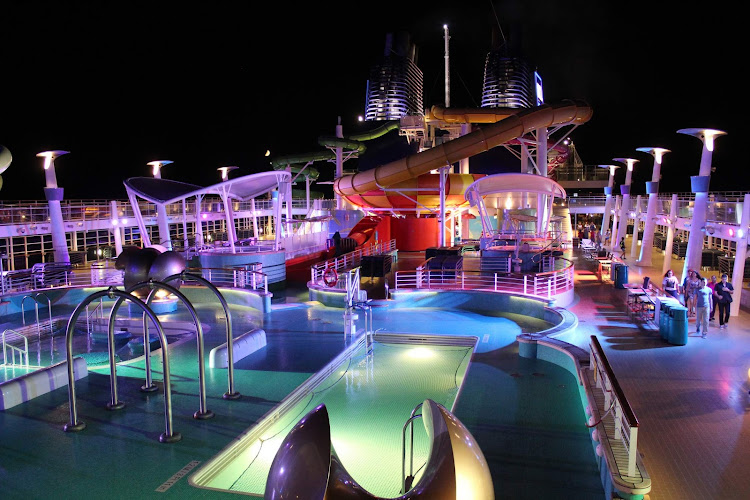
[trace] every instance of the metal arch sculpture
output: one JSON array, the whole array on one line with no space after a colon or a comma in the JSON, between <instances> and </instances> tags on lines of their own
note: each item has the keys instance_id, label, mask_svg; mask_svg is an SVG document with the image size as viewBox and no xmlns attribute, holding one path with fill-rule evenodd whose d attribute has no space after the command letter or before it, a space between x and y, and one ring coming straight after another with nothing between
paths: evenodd
<instances>
[{"instance_id":1,"label":"metal arch sculpture","mask_svg":"<svg viewBox=\"0 0 750 500\"><path fill-rule=\"evenodd\" d=\"M316 498L328 500L372 500L380 498L368 492L353 479L342 464L331 444L328 414L325 405L319 405L296 424L283 441L272 463L267 480L264 498ZM473 436L453 414L434 401L427 399L422 406L424 425L431 442L430 451L424 472L413 488L399 496L397 500L426 499L443 500L462 498L494 500L494 488L487 463ZM304 474L295 472L304 469Z\"/></svg>"},{"instance_id":2,"label":"metal arch sculpture","mask_svg":"<svg viewBox=\"0 0 750 500\"><path fill-rule=\"evenodd\" d=\"M78 318L87 305L95 300L105 296L112 299L116 296L130 301L140 307L144 312L155 324L162 346L162 355L164 378L165 424L165 432L160 435L159 440L164 443L172 443L181 440L181 434L172 429L171 389L167 339L159 320L150 308L141 300L126 292L111 287L106 290L93 293L83 300L74 310L70 317L66 330L66 347L70 420L62 429L67 432L75 432L83 430L86 426L85 422L78 420L76 402L75 380L73 366L72 346L73 332ZM113 329L107 342L113 347ZM114 366L114 356L110 351L110 366Z\"/></svg>"},{"instance_id":3,"label":"metal arch sculpture","mask_svg":"<svg viewBox=\"0 0 750 500\"><path fill-rule=\"evenodd\" d=\"M131 294L136 290L147 287L151 289L145 303L149 307L158 289L163 289L174 295L181 300L190 313L196 326L197 334L199 372L199 410L192 415L197 419L206 419L214 417L214 413L206 408L205 381L204 352L203 332L201 324L195 309L188 299L176 288L163 282L152 280L135 284L127 289L126 293ZM144 349L146 381L141 390L151 391L154 386L151 381L150 350L148 323L144 316L143 326L144 330ZM119 298L112 308L109 320L109 350L110 360L114 361L114 326L116 315L125 298ZM111 395L112 393L111 409L120 409L122 404L117 399L117 385L115 364L111 363L110 372Z\"/></svg>"}]
</instances>

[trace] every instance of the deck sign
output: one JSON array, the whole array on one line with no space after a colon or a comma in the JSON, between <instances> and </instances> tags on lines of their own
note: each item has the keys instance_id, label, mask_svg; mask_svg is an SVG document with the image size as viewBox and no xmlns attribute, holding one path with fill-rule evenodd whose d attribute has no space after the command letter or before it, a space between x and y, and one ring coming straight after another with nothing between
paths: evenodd
<instances>
[{"instance_id":1,"label":"deck sign","mask_svg":"<svg viewBox=\"0 0 750 500\"><path fill-rule=\"evenodd\" d=\"M181 469L162 484L154 491L161 492L165 492L175 484L179 480L186 475L198 465L200 464L200 461L192 461Z\"/></svg>"}]
</instances>

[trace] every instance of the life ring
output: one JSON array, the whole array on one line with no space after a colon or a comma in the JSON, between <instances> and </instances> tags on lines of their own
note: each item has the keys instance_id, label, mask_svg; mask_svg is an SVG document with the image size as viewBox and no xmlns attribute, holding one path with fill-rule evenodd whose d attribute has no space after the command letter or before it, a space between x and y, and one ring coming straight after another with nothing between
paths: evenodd
<instances>
[{"instance_id":1,"label":"life ring","mask_svg":"<svg viewBox=\"0 0 750 500\"><path fill-rule=\"evenodd\" d=\"M323 274L323 280L327 287L333 287L337 284L338 278L337 271L333 268L326 268Z\"/></svg>"}]
</instances>

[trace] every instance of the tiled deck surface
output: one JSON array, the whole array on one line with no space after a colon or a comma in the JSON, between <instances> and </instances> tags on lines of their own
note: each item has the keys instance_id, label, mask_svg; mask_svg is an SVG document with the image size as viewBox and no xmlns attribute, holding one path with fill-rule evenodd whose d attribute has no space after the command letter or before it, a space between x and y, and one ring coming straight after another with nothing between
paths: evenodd
<instances>
[{"instance_id":1,"label":"tiled deck surface","mask_svg":"<svg viewBox=\"0 0 750 500\"><path fill-rule=\"evenodd\" d=\"M671 345L661 340L657 327L634 323L625 310L626 290L615 289L612 283L601 285L588 269L593 269L590 262L573 252L577 270L576 285L577 303L568 308L579 317L578 329L557 338L587 348L591 334L597 336L640 423L639 446L646 468L652 479L651 500L706 499L750 499L750 340L750 314L743 310L730 320L727 330L720 330L712 321L706 340L695 335L695 322L690 320L688 344L684 346ZM638 268L628 256L629 283L642 283L644 275L660 284L662 277L663 254L654 250L652 267ZM672 267L680 275L684 260L673 260ZM701 271L704 276L719 275L717 270Z\"/></svg>"}]
</instances>

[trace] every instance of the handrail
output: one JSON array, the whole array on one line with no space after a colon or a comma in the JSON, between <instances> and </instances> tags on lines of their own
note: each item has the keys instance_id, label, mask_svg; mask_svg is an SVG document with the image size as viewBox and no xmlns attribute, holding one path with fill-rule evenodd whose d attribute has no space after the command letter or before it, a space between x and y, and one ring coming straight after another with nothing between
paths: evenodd
<instances>
[{"instance_id":1,"label":"handrail","mask_svg":"<svg viewBox=\"0 0 750 500\"><path fill-rule=\"evenodd\" d=\"M162 280L163 283L168 283L174 280L180 280L181 282L192 281L202 284L211 290L218 299L225 315L226 340L227 346L228 376L228 390L223 396L224 399L234 400L240 398L241 394L234 389L233 334L233 330L231 316L227 301L215 285L201 276L192 274L184 270L182 273L172 275L167 277Z\"/></svg>"},{"instance_id":2,"label":"handrail","mask_svg":"<svg viewBox=\"0 0 750 500\"><path fill-rule=\"evenodd\" d=\"M516 293L548 299L553 299L557 295L573 289L574 283L574 267L573 263L563 258L557 258L568 263L564 268L556 270L530 274L519 274L499 272L490 273L479 270L433 270L419 269L412 271L397 271L395 275L396 281L395 290L413 289L440 290L487 290L499 292Z\"/></svg>"},{"instance_id":3,"label":"handrail","mask_svg":"<svg viewBox=\"0 0 750 500\"><path fill-rule=\"evenodd\" d=\"M19 353L20 363L21 366L29 366L28 340L26 336L22 335L11 329L5 329L2 334L3 356L3 364L8 365L7 356L7 349L9 348L11 352L11 364L15 365L15 356L17 351ZM24 346L23 350L7 342L7 334L10 333L19 338L23 339ZM25 357L25 364L24 361L24 355Z\"/></svg>"},{"instance_id":4,"label":"handrail","mask_svg":"<svg viewBox=\"0 0 750 500\"><path fill-rule=\"evenodd\" d=\"M615 431L615 439L621 440L628 452L628 476L634 476L638 457L637 446L639 423L612 369L596 336L591 335L591 344L590 363L598 387L603 387L605 399L605 407L609 405L614 406L615 415L614 419ZM627 428L623 433L623 422ZM609 399L614 395L613 401Z\"/></svg>"},{"instance_id":5,"label":"handrail","mask_svg":"<svg viewBox=\"0 0 750 500\"><path fill-rule=\"evenodd\" d=\"M163 289L181 300L190 313L195 324L197 332L199 375L199 410L192 415L197 419L205 419L212 418L215 414L210 410L206 409L204 351L203 330L196 311L192 304L178 289L160 281L150 280L137 283L124 291L132 296L134 291L148 287L149 291L145 304L149 308L159 289ZM116 315L126 297L120 297L114 304L110 313L109 328L109 344L111 399L109 409L119 409L123 407L122 403L118 401L117 392L116 366L114 348L114 326ZM148 323L144 317L143 324L144 328L144 354L146 362L146 382L142 390L148 392L153 390L150 378L151 373L150 366L150 346L148 330Z\"/></svg>"},{"instance_id":6,"label":"handrail","mask_svg":"<svg viewBox=\"0 0 750 500\"><path fill-rule=\"evenodd\" d=\"M415 413L424 405L420 403L414 407L409 418L405 423L402 429L402 488L401 493L405 494L407 490L407 487L411 487L411 482L414 478L413 473L413 456L414 434L414 429L413 422L418 418L422 418L422 414ZM411 429L410 458L410 464L409 475L407 476L405 471L406 453L406 430L410 427Z\"/></svg>"},{"instance_id":7,"label":"handrail","mask_svg":"<svg viewBox=\"0 0 750 500\"><path fill-rule=\"evenodd\" d=\"M76 432L84 430L86 426L85 422L78 420L77 412L75 382L72 348L73 333L78 317L84 308L91 302L101 297L108 296L111 300L116 297L123 298L140 307L156 326L162 348L163 377L164 382L165 422L166 429L164 433L160 435L159 440L164 443L172 443L181 440L181 434L172 430L171 380L168 351L168 342L162 326L154 312L142 301L131 294L112 287L105 290L92 293L76 307L70 317L66 330L66 349L68 380L69 406L70 420L63 428L64 432ZM114 345L113 328L110 328L108 343ZM114 362L110 352L110 365Z\"/></svg>"},{"instance_id":8,"label":"handrail","mask_svg":"<svg viewBox=\"0 0 750 500\"><path fill-rule=\"evenodd\" d=\"M52 319L51 302L49 298L45 293L41 292L36 292L36 293L29 295L23 297L21 302L22 316L22 325L26 327L24 304L26 299L30 298L34 301L35 305L35 313L37 328L37 333L38 341L41 342L41 329L39 317L39 306L38 297L43 296L47 301L49 316L49 321L50 335L52 335Z\"/></svg>"},{"instance_id":9,"label":"handrail","mask_svg":"<svg viewBox=\"0 0 750 500\"><path fill-rule=\"evenodd\" d=\"M323 283L323 275L326 270L331 268L335 269L338 273L359 266L361 262L362 257L366 256L390 253L396 250L396 240L393 239L387 242L382 242L363 247L334 258L316 264L311 267L311 281L314 283Z\"/></svg>"}]
</instances>

